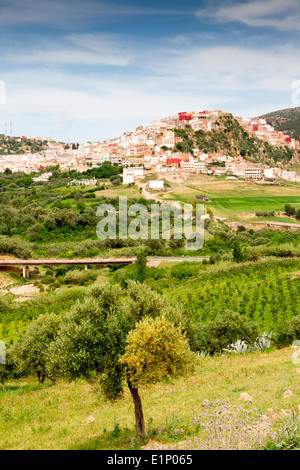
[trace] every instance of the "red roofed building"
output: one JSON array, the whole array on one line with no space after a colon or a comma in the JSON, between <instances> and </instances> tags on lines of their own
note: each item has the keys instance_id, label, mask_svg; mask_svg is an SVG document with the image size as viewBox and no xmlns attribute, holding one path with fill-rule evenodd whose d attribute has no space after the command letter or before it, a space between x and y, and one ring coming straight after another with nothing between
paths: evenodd
<instances>
[{"instance_id":1,"label":"red roofed building","mask_svg":"<svg viewBox=\"0 0 300 470\"><path fill-rule=\"evenodd\" d=\"M186 113L178 113L179 115L179 120L182 121L188 121L192 119L192 114Z\"/></svg>"},{"instance_id":2,"label":"red roofed building","mask_svg":"<svg viewBox=\"0 0 300 470\"><path fill-rule=\"evenodd\" d=\"M179 166L180 164L180 160L182 159L178 158L167 158L166 163L168 165L177 164Z\"/></svg>"}]
</instances>

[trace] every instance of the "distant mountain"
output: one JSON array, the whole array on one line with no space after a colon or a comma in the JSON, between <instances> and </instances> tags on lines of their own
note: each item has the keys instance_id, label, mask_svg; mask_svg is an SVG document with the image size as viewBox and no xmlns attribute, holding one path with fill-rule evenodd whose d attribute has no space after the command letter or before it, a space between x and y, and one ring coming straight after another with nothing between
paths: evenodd
<instances>
[{"instance_id":1,"label":"distant mountain","mask_svg":"<svg viewBox=\"0 0 300 470\"><path fill-rule=\"evenodd\" d=\"M292 137L300 141L300 107L293 108L289 108L265 114L263 116L276 130L280 131L284 131Z\"/></svg>"}]
</instances>

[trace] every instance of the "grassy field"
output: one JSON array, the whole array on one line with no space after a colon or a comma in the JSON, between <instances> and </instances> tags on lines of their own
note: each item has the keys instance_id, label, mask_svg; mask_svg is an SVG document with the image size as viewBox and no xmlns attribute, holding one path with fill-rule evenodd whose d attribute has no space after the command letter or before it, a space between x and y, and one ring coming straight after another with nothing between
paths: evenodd
<instances>
[{"instance_id":1,"label":"grassy field","mask_svg":"<svg viewBox=\"0 0 300 470\"><path fill-rule=\"evenodd\" d=\"M136 185L130 187L123 185L115 187L111 184L107 189L99 191L95 193L97 197L116 198L120 196L126 196L129 198L137 198L141 197L140 191Z\"/></svg>"},{"instance_id":2,"label":"grassy field","mask_svg":"<svg viewBox=\"0 0 300 470\"><path fill-rule=\"evenodd\" d=\"M221 217L228 217L239 214L254 213L257 211L283 211L285 204L289 203L299 208L300 202L300 189L299 184L288 183L284 186L267 185L259 184L250 181L230 180L223 178L215 178L204 175L197 175L189 178L183 183L170 182L173 191L164 195L164 199L180 201L187 203L195 201L197 196L204 196L209 197L211 202L205 203L205 206L212 209L214 215Z\"/></svg>"},{"instance_id":3,"label":"grassy field","mask_svg":"<svg viewBox=\"0 0 300 470\"><path fill-rule=\"evenodd\" d=\"M300 226L300 220L290 218L286 216L280 217L281 216L277 217L276 216L274 217L252 217L247 220L247 221L252 222L257 222L266 221L284 223L291 224L299 224Z\"/></svg>"},{"instance_id":4,"label":"grassy field","mask_svg":"<svg viewBox=\"0 0 300 470\"><path fill-rule=\"evenodd\" d=\"M210 445L222 449L222 443L239 441L239 445L248 448L250 441L241 439L241 422L251 426L270 408L282 418L281 410L289 410L300 403L300 376L292 359L293 350L289 348L266 353L256 353L233 357L202 358L194 375L190 377L157 384L150 388L140 389L148 431L147 448L155 441L163 448L196 449ZM96 394L92 385L83 380L70 383L61 382L54 386L49 381L39 387L36 378L31 377L7 382L7 391L0 391L1 402L0 409L1 428L0 433L0 449L133 449L138 448L135 437L133 404L128 390L125 391L124 399L113 403L105 401L101 393ZM226 430L217 435L209 428L204 427L211 419L211 415L217 415L227 422ZM251 401L241 401L241 393L247 393L251 397ZM293 393L284 399L284 393L289 390ZM90 415L95 419L88 423ZM251 437L251 445L256 442Z\"/></svg>"}]
</instances>

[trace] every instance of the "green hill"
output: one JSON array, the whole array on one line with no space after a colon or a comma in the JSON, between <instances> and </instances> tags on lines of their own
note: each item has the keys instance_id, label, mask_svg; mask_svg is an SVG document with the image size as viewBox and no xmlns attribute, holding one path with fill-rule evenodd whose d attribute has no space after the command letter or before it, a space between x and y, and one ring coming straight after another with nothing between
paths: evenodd
<instances>
[{"instance_id":1,"label":"green hill","mask_svg":"<svg viewBox=\"0 0 300 470\"><path fill-rule=\"evenodd\" d=\"M207 132L202 130L194 131L191 126L187 124L184 128L175 128L175 136L182 138L182 141L176 143L175 150L193 154L193 149L199 149L205 153L220 152L226 155L233 155L231 156L241 155L245 160L270 164L275 164L279 162L287 164L291 161L294 155L293 151L287 147L279 147L275 148L268 143L248 134L231 114L223 114L214 124L212 130Z\"/></svg>"},{"instance_id":2,"label":"green hill","mask_svg":"<svg viewBox=\"0 0 300 470\"><path fill-rule=\"evenodd\" d=\"M15 137L7 136L3 134L0 134L0 155L11 155L29 153L33 153L40 152L48 147L47 145L47 141L37 141L26 138Z\"/></svg>"},{"instance_id":3,"label":"green hill","mask_svg":"<svg viewBox=\"0 0 300 470\"><path fill-rule=\"evenodd\" d=\"M264 116L271 125L277 130L282 131L286 131L289 135L297 140L300 140L300 107L293 108L289 108L265 114Z\"/></svg>"}]
</instances>

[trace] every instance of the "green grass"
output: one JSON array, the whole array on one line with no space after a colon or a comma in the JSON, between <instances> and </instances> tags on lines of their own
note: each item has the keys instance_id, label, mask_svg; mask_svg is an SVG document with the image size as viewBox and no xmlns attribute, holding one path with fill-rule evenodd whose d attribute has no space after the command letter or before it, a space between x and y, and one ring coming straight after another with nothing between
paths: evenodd
<instances>
[{"instance_id":1,"label":"green grass","mask_svg":"<svg viewBox=\"0 0 300 470\"><path fill-rule=\"evenodd\" d=\"M255 197L251 197L235 198L231 197L225 198L212 198L211 203L206 204L206 207L210 207L215 215L227 217L233 214L248 213L255 213L258 211L283 211L285 204L289 203L298 206L300 203L300 196L286 196L270 197L264 196L262 197L259 196Z\"/></svg>"},{"instance_id":2,"label":"green grass","mask_svg":"<svg viewBox=\"0 0 300 470\"><path fill-rule=\"evenodd\" d=\"M247 221L252 222L262 222L264 221L277 222L289 224L299 224L300 226L300 220L295 219L285 216L287 217L281 216L283 217L278 217L274 216L276 217L256 217L247 219Z\"/></svg>"},{"instance_id":3,"label":"green grass","mask_svg":"<svg viewBox=\"0 0 300 470\"><path fill-rule=\"evenodd\" d=\"M121 185L117 187L113 187L112 185L107 188L107 189L99 191L95 193L97 197L116 198L120 196L125 196L129 198L137 198L141 197L141 194L137 186L133 186L129 187L126 185Z\"/></svg>"},{"instance_id":4,"label":"green grass","mask_svg":"<svg viewBox=\"0 0 300 470\"><path fill-rule=\"evenodd\" d=\"M231 407L237 406L249 411L254 421L270 407L278 414L280 410L298 406L300 397L300 377L291 359L293 351L289 348L268 353L254 353L246 356L205 358L201 360L199 368L193 376L155 385L150 388L140 389L148 432L148 439L158 441L167 448L191 448L205 442L209 438L213 443L213 436L209 436L203 427L195 425L195 421L207 408L203 407L204 400L209 400L211 404L217 400L229 402ZM6 392L0 391L0 418L1 422L0 437L0 449L37 449L136 449L133 402L127 389L123 399L112 403L105 401L101 393L97 395L92 385L83 380L70 383L62 381L53 387L49 381L38 387L36 378L31 377L8 381ZM240 401L240 394L246 391L252 398L252 403ZM294 394L287 399L282 398L285 390L291 390ZM87 424L88 416L93 416L96 420ZM202 418L201 423L207 423L208 419Z\"/></svg>"},{"instance_id":5,"label":"green grass","mask_svg":"<svg viewBox=\"0 0 300 470\"><path fill-rule=\"evenodd\" d=\"M164 196L165 199L180 201L187 203L194 201L196 196L203 195L209 197L211 202L205 203L205 207L212 209L214 215L222 217L227 217L238 214L247 213L254 213L258 211L283 211L285 204L289 203L297 206L300 204L299 185L291 183L287 183L283 186L257 184L253 182L248 182L232 180L227 180L223 178L210 178L204 175L190 177L185 183L177 183L171 182L172 192Z\"/></svg>"}]
</instances>

